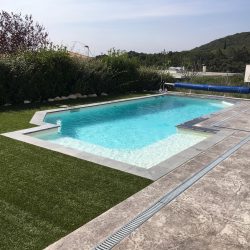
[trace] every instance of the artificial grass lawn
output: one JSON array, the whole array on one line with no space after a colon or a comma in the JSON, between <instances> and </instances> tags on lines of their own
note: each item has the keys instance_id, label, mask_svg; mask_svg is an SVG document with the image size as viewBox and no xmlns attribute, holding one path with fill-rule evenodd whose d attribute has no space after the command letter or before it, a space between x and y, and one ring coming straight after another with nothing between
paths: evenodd
<instances>
[{"instance_id":1,"label":"artificial grass lawn","mask_svg":"<svg viewBox=\"0 0 250 250\"><path fill-rule=\"evenodd\" d=\"M149 180L132 175L58 153L0 136L0 249L41 249L50 244L79 227L151 183ZM40 105L34 106L3 108L0 111L0 133L8 132L26 128L31 126L29 122L35 111L58 107L58 104L49 105L47 104ZM84 101L69 101L67 102L60 102L60 105L65 104L80 104ZM83 102L90 102L103 101L112 98L92 99ZM128 97L123 95L121 98Z\"/></svg>"}]
</instances>

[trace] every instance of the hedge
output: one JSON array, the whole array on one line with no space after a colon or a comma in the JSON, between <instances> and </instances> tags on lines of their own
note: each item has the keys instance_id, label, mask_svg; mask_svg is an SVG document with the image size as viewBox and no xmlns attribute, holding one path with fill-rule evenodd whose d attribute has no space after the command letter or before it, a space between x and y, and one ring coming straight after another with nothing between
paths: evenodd
<instances>
[{"instance_id":1,"label":"hedge","mask_svg":"<svg viewBox=\"0 0 250 250\"><path fill-rule=\"evenodd\" d=\"M133 60L124 55L114 56L110 56L100 59L92 59L86 60L71 57L66 50L42 50L38 52L27 52L20 54L10 56L0 57L0 104L13 103L11 104L22 103L26 100L33 102L38 101L42 101L59 96L67 96L74 93L89 94L95 94L99 95L103 92L109 93L116 92L138 91L147 90L154 90L159 89L161 79L159 75L150 69L140 69L138 64Z\"/></svg>"}]
</instances>

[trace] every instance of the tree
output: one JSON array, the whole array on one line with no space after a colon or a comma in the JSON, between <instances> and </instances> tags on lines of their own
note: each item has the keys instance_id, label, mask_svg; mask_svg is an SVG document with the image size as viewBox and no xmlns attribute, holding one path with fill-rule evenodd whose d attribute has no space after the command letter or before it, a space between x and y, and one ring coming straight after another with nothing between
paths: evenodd
<instances>
[{"instance_id":1,"label":"tree","mask_svg":"<svg viewBox=\"0 0 250 250\"><path fill-rule=\"evenodd\" d=\"M226 50L227 48L227 42L225 38L224 45L223 49Z\"/></svg>"},{"instance_id":2,"label":"tree","mask_svg":"<svg viewBox=\"0 0 250 250\"><path fill-rule=\"evenodd\" d=\"M16 53L20 51L32 51L47 47L51 44L48 39L48 34L43 26L38 23L35 23L31 15L22 16L21 13L15 15L13 12L9 13L3 10L0 14L0 54L11 54Z\"/></svg>"},{"instance_id":3,"label":"tree","mask_svg":"<svg viewBox=\"0 0 250 250\"><path fill-rule=\"evenodd\" d=\"M182 61L183 69L181 73L182 77L187 80L191 80L198 75L198 66L195 61L191 58L189 57L191 56L187 56L183 58L183 63Z\"/></svg>"}]
</instances>

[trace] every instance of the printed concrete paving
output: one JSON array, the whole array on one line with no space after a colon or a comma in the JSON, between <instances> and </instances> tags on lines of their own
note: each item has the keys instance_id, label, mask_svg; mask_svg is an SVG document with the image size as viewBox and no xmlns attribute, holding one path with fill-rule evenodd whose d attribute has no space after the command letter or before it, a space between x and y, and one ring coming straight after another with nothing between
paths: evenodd
<instances>
[{"instance_id":1,"label":"printed concrete paving","mask_svg":"<svg viewBox=\"0 0 250 250\"><path fill-rule=\"evenodd\" d=\"M239 173L243 176L242 185L246 190L250 191L249 182L250 176L249 145L248 143L248 148L244 147L244 151L240 150L234 155L224 162L230 165L231 172L223 176L223 172L216 169L210 173L215 173L216 179L212 181L209 175L188 190L171 204L167 206L153 217L128 238L119 244L116 248L125 249L175 249L173 245L166 243L165 239L180 243L181 239L186 241L195 242L193 230L199 231L207 227L211 228L209 222L215 220L210 213L210 220L206 219L203 214L199 215L197 210L195 197L191 197L192 191L202 195L203 199L197 202L197 206L202 205L209 208L218 207L225 208L224 203L227 207L235 193L230 194L230 189L225 193L221 193L220 199L215 196L219 191L219 187L226 185L237 185L230 182L234 175L236 176L235 182L239 183L239 178L236 174ZM82 227L47 248L48 249L92 249L125 224L127 223L146 208L156 202L158 199L181 183L204 166L211 162L214 158L218 157L235 144L238 143L250 133L238 131L234 131L232 135L223 141L210 148L208 152L204 152L155 182L151 185ZM176 232L180 223L176 211L181 210L171 210L176 201L179 201L179 207L192 212L183 215L184 220L179 232ZM249 207L249 196L240 196L236 199L232 201L233 209L236 200L244 201ZM170 221L173 224L163 223L166 219L166 213L173 211L169 214L170 218L175 214L177 219ZM181 206L181 197L188 197L190 191L189 204L194 205L188 208L186 203ZM205 231L196 238L202 245L202 239L207 240L206 232L211 233L211 231ZM249 213L250 209L244 211L244 215L240 209L235 216L243 216L248 220ZM159 235L162 239L149 237L147 243L147 236L143 237L144 229L152 235ZM218 249L208 245L203 247L192 245L192 249ZM147 225L154 222L166 229L156 228L147 228ZM195 217L197 212L198 224L194 217L192 221L187 220L191 215ZM178 249L188 249L184 242ZM249 237L247 230L242 239ZM197 189L200 185L202 188L204 184L204 190ZM219 212L214 216L220 217L221 213ZM187 235L183 238L180 238L182 234ZM229 182L224 184L228 177ZM240 235L236 231L235 236ZM161 241L162 245L156 245ZM224 166L223 163L218 167ZM186 239L189 234L190 232L190 237ZM184 232L181 228L185 228ZM206 192L207 189L207 194L201 192ZM177 226L176 231L174 226ZM232 172L234 169L236 173Z\"/></svg>"},{"instance_id":2,"label":"printed concrete paving","mask_svg":"<svg viewBox=\"0 0 250 250\"><path fill-rule=\"evenodd\" d=\"M192 186L173 201L162 209L136 230L113 248L116 249L222 249L250 249L250 141L242 147ZM198 147L198 152L188 160L177 165L166 175L162 177L146 188L119 204L85 225L51 245L46 250L65 249L93 249L126 224L165 195L205 166L209 164L250 135L250 103L243 101L233 108L223 112L216 113L196 126L205 127L211 129L218 129L223 136Z\"/></svg>"},{"instance_id":3,"label":"printed concrete paving","mask_svg":"<svg viewBox=\"0 0 250 250\"><path fill-rule=\"evenodd\" d=\"M129 249L217 249L250 249L250 141L229 158L225 160L198 182L171 203L156 214L128 237L114 248L118 250ZM194 164L200 165L206 159L210 161L236 142L242 136L250 135L250 120L248 116L250 113L250 108L240 109L230 117L224 118L225 122L220 116L218 127L238 131L234 134L192 160ZM210 123L206 121L207 125Z\"/></svg>"},{"instance_id":4,"label":"printed concrete paving","mask_svg":"<svg viewBox=\"0 0 250 250\"><path fill-rule=\"evenodd\" d=\"M219 165L211 172L185 192L169 205L164 208L114 248L115 250L136 249L210 249L250 249L250 156L250 141L229 158Z\"/></svg>"}]
</instances>

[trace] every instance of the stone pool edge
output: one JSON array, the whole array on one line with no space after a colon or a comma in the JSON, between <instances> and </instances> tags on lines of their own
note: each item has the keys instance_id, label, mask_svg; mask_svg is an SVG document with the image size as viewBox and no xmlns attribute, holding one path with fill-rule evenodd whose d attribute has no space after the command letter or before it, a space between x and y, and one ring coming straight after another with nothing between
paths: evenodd
<instances>
[{"instance_id":1,"label":"stone pool edge","mask_svg":"<svg viewBox=\"0 0 250 250\"><path fill-rule=\"evenodd\" d=\"M84 105L73 106L73 107L39 111L35 113L30 122L31 124L38 125L38 127L36 127L12 132L1 134L7 137L14 139L34 145L57 152L101 165L149 179L154 180L154 181L167 174L179 166L213 145L226 138L232 131L217 128L215 133L213 130L213 135L201 142L185 150L154 166L149 169L145 169L118 161L81 151L55 144L29 136L29 134L51 129L57 129L59 125L55 125L43 122L45 114L65 111L69 111L74 109L91 107L115 103L142 99L167 95L175 95L184 96L175 92L176 93L169 93L150 95L139 97L96 103ZM199 95L193 94L186 95L187 96L201 98L215 99L226 100L234 102L236 105L206 116L203 116L203 120L207 120L213 117L221 114L228 113L244 103L244 101L232 98L223 98L216 96ZM196 130L200 132L204 126L197 126L196 128L194 123L191 128L187 127L185 129L192 131ZM208 127L204 127L204 131L211 133Z\"/></svg>"}]
</instances>

